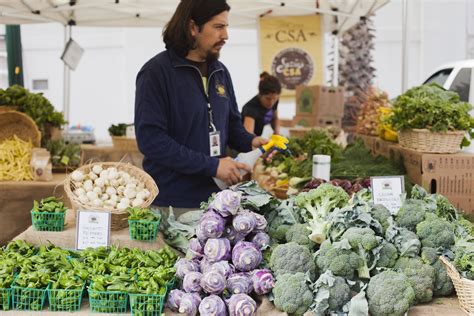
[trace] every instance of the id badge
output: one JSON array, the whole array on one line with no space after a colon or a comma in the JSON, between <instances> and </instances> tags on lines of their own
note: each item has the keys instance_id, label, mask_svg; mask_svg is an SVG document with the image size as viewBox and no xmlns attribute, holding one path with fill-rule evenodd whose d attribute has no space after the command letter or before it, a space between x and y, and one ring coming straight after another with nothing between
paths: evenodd
<instances>
[{"instance_id":1,"label":"id badge","mask_svg":"<svg viewBox=\"0 0 474 316\"><path fill-rule=\"evenodd\" d=\"M213 157L219 156L221 155L220 144L220 133L219 131L209 132L210 146L210 156Z\"/></svg>"}]
</instances>

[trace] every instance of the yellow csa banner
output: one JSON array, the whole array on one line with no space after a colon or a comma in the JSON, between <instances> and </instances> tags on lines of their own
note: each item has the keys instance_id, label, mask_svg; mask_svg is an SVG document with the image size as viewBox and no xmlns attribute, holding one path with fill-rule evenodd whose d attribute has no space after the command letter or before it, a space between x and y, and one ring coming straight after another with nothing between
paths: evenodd
<instances>
[{"instance_id":1,"label":"yellow csa banner","mask_svg":"<svg viewBox=\"0 0 474 316\"><path fill-rule=\"evenodd\" d=\"M301 85L310 85L323 84L323 44L324 39L321 27L320 15L310 15L306 16L264 17L259 19L260 35L260 52L262 69L279 78L283 88L282 96L294 96L296 86Z\"/></svg>"}]
</instances>

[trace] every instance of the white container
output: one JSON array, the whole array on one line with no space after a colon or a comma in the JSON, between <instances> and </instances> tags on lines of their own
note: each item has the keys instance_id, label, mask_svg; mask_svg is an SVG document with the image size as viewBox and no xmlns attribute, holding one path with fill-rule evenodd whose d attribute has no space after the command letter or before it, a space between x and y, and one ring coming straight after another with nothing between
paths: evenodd
<instances>
[{"instance_id":1,"label":"white container","mask_svg":"<svg viewBox=\"0 0 474 316\"><path fill-rule=\"evenodd\" d=\"M327 181L331 180L330 179L330 173L331 157L328 155L313 155L312 177L315 178L323 179Z\"/></svg>"}]
</instances>

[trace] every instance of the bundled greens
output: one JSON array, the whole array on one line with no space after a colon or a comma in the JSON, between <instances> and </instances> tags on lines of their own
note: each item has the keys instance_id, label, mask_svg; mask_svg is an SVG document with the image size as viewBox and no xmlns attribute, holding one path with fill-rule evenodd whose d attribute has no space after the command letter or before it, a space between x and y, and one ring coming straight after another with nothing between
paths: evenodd
<instances>
[{"instance_id":1,"label":"bundled greens","mask_svg":"<svg viewBox=\"0 0 474 316\"><path fill-rule=\"evenodd\" d=\"M108 131L111 136L125 136L126 134L126 130L128 126L133 126L133 124L130 124L120 123L116 125L112 124L109 128Z\"/></svg>"},{"instance_id":2,"label":"bundled greens","mask_svg":"<svg viewBox=\"0 0 474 316\"><path fill-rule=\"evenodd\" d=\"M76 144L66 144L64 140L60 139L61 140L48 140L45 145L46 149L50 152L51 156L51 161L54 167L75 167L79 166L81 159L81 150L80 145Z\"/></svg>"},{"instance_id":3,"label":"bundled greens","mask_svg":"<svg viewBox=\"0 0 474 316\"><path fill-rule=\"evenodd\" d=\"M456 92L446 90L434 83L431 84L414 87L398 97L393 104L393 115L388 118L388 122L397 130L416 129L427 129L434 132L457 131L467 131L473 139L474 135L474 120L469 113L472 107L469 103L461 102L459 96ZM466 138L464 145L468 145L469 143Z\"/></svg>"},{"instance_id":4,"label":"bundled greens","mask_svg":"<svg viewBox=\"0 0 474 316\"><path fill-rule=\"evenodd\" d=\"M32 211L35 212L42 212L55 213L53 212L60 213L64 213L67 209L63 202L58 199L59 198L53 197L49 197L43 199L39 202L35 200L33 204L33 207Z\"/></svg>"}]
</instances>

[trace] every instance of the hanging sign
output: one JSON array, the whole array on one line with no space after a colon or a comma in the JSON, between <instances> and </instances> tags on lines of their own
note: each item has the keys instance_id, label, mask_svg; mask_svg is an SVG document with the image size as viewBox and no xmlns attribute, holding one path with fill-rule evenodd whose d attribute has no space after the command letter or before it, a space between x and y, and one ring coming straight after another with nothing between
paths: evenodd
<instances>
[{"instance_id":1,"label":"hanging sign","mask_svg":"<svg viewBox=\"0 0 474 316\"><path fill-rule=\"evenodd\" d=\"M277 77L280 81L282 85L282 96L294 96L297 85L312 85L323 84L323 50L324 38L321 25L322 21L320 15L309 15L307 16L265 17L259 19L259 38L261 65L262 70L266 71Z\"/></svg>"}]
</instances>

